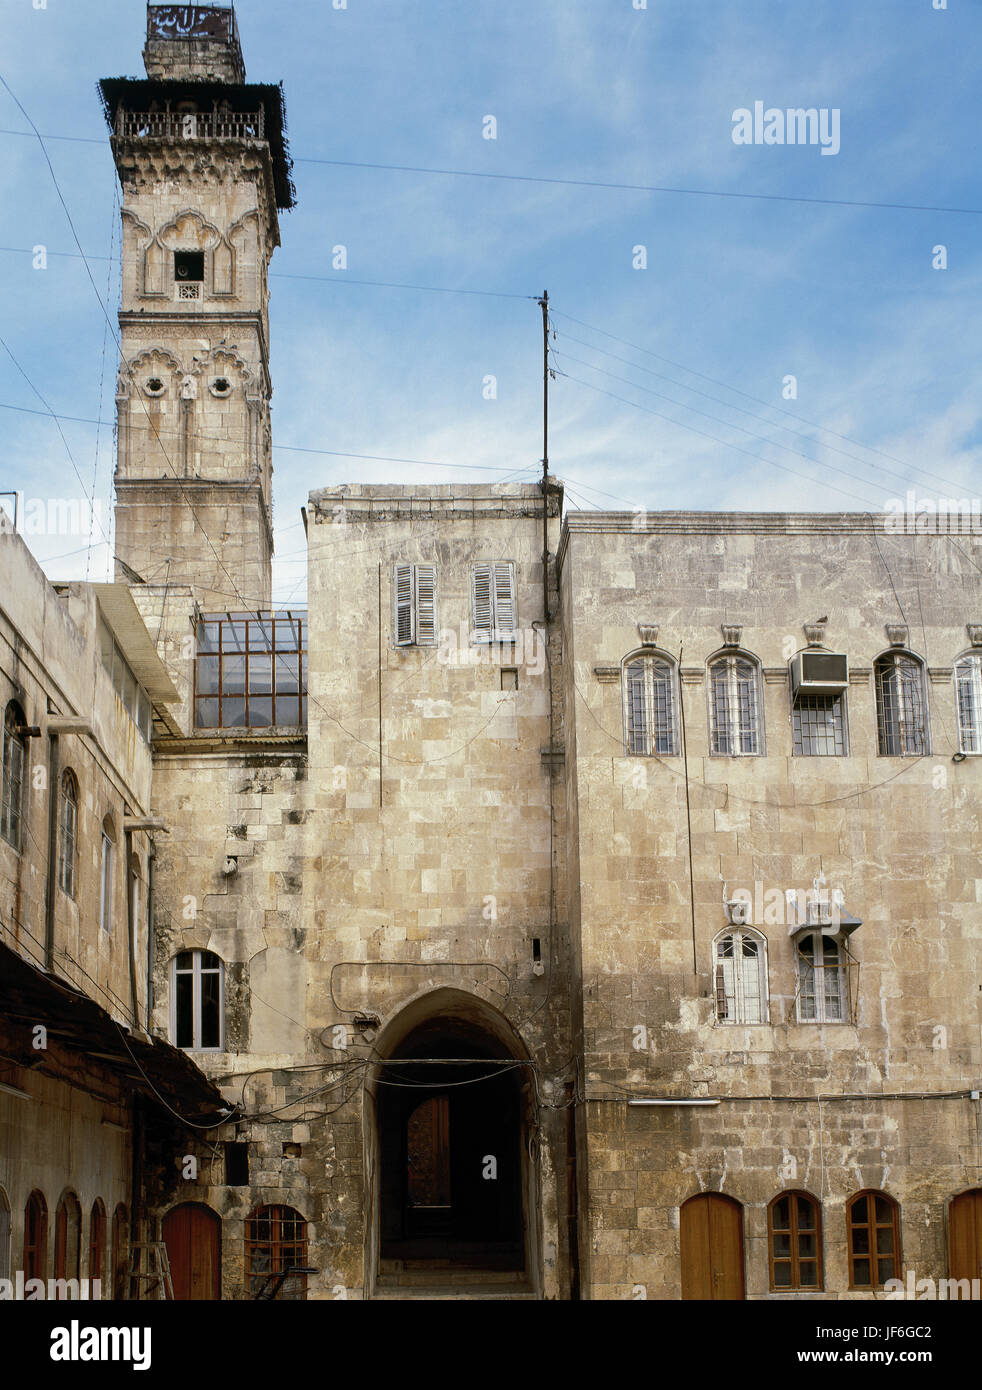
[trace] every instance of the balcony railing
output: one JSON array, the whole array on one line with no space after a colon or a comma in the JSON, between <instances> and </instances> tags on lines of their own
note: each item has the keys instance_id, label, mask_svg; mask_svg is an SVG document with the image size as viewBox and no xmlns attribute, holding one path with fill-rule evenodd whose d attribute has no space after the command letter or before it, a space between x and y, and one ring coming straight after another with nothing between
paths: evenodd
<instances>
[{"instance_id":1,"label":"balcony railing","mask_svg":"<svg viewBox=\"0 0 982 1390\"><path fill-rule=\"evenodd\" d=\"M224 139L264 139L264 112L262 107L256 112L243 113L216 108L209 112L177 112L173 111L133 112L120 107L117 113L115 133L118 137L185 140Z\"/></svg>"}]
</instances>

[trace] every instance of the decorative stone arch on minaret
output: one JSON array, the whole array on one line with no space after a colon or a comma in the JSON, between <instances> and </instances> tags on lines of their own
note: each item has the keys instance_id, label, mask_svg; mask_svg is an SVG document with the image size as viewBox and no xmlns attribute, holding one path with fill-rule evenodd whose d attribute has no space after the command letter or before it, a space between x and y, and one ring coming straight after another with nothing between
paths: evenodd
<instances>
[{"instance_id":1,"label":"decorative stone arch on minaret","mask_svg":"<svg viewBox=\"0 0 982 1390\"><path fill-rule=\"evenodd\" d=\"M228 229L226 237L235 258L232 269L236 269L240 260L244 268L252 263L256 276L256 304L265 309L265 278L263 272L265 259L260 242L261 236L261 222L258 208L253 208L240 216Z\"/></svg>"},{"instance_id":2,"label":"decorative stone arch on minaret","mask_svg":"<svg viewBox=\"0 0 982 1390\"><path fill-rule=\"evenodd\" d=\"M174 279L174 253L182 250L203 252L204 258L204 279L202 293L213 293L215 282L215 250L222 244L223 238L218 228L195 209L185 208L159 228L147 254L148 278L153 287L150 292L167 296L173 293ZM231 265L220 258L223 285L227 282ZM224 287L220 293L228 294Z\"/></svg>"},{"instance_id":3,"label":"decorative stone arch on minaret","mask_svg":"<svg viewBox=\"0 0 982 1390\"><path fill-rule=\"evenodd\" d=\"M116 400L119 426L118 471L122 477L130 474L134 458L133 437L135 431L142 430L145 442L136 453L145 461L152 454L151 441L156 442L163 467L170 461L174 471L178 471L178 445L176 406L186 371L179 358L169 348L152 344L121 365L117 381Z\"/></svg>"},{"instance_id":4,"label":"decorative stone arch on minaret","mask_svg":"<svg viewBox=\"0 0 982 1390\"><path fill-rule=\"evenodd\" d=\"M163 287L156 289L151 282L154 275L160 278L159 272L162 255L158 248L158 263L152 266L148 257L149 248L154 245L154 234L152 229L130 209L124 206L120 209L124 227L124 276L127 262L134 267L134 290L141 295L158 297L164 293Z\"/></svg>"}]
</instances>

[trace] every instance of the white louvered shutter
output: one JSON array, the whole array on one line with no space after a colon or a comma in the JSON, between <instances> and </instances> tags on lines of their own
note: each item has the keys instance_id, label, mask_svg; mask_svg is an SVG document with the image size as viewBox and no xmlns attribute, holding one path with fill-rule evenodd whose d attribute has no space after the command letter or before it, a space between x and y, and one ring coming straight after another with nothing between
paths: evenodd
<instances>
[{"instance_id":1,"label":"white louvered shutter","mask_svg":"<svg viewBox=\"0 0 982 1390\"><path fill-rule=\"evenodd\" d=\"M472 567L472 640L476 642L491 642L493 638L493 602L492 595L493 567L490 563L478 563Z\"/></svg>"},{"instance_id":2,"label":"white louvered shutter","mask_svg":"<svg viewBox=\"0 0 982 1390\"><path fill-rule=\"evenodd\" d=\"M414 566L410 564L397 564L394 568L394 620L395 640L397 645L411 645L415 639L414 605Z\"/></svg>"},{"instance_id":3,"label":"white louvered shutter","mask_svg":"<svg viewBox=\"0 0 982 1390\"><path fill-rule=\"evenodd\" d=\"M513 562L503 561L494 563L494 641L509 640L516 629L517 624Z\"/></svg>"},{"instance_id":4,"label":"white louvered shutter","mask_svg":"<svg viewBox=\"0 0 982 1390\"><path fill-rule=\"evenodd\" d=\"M420 644L435 644L437 633L436 604L436 566L428 564L415 565L416 629L416 642Z\"/></svg>"}]
</instances>

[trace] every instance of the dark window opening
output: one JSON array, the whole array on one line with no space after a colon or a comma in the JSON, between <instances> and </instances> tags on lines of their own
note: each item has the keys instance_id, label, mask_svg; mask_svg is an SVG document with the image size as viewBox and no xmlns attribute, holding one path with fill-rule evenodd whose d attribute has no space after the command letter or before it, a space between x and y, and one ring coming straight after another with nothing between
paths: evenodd
<instances>
[{"instance_id":1,"label":"dark window opening","mask_svg":"<svg viewBox=\"0 0 982 1390\"><path fill-rule=\"evenodd\" d=\"M225 1142L225 1174L227 1186L249 1186L249 1147L247 1143L241 1142Z\"/></svg>"},{"instance_id":2,"label":"dark window opening","mask_svg":"<svg viewBox=\"0 0 982 1390\"><path fill-rule=\"evenodd\" d=\"M179 282L202 282L204 278L204 253L200 251L185 251L174 251L174 270L175 280Z\"/></svg>"}]
</instances>

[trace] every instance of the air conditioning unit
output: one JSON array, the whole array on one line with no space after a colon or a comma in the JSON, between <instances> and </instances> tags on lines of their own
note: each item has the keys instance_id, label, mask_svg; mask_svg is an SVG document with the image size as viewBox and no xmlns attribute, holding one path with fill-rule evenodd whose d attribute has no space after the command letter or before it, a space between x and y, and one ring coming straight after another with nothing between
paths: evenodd
<instances>
[{"instance_id":1,"label":"air conditioning unit","mask_svg":"<svg viewBox=\"0 0 982 1390\"><path fill-rule=\"evenodd\" d=\"M833 694L842 692L848 686L848 656L840 653L830 653L823 650L811 651L806 650L797 654L793 659L791 665L792 694Z\"/></svg>"}]
</instances>

